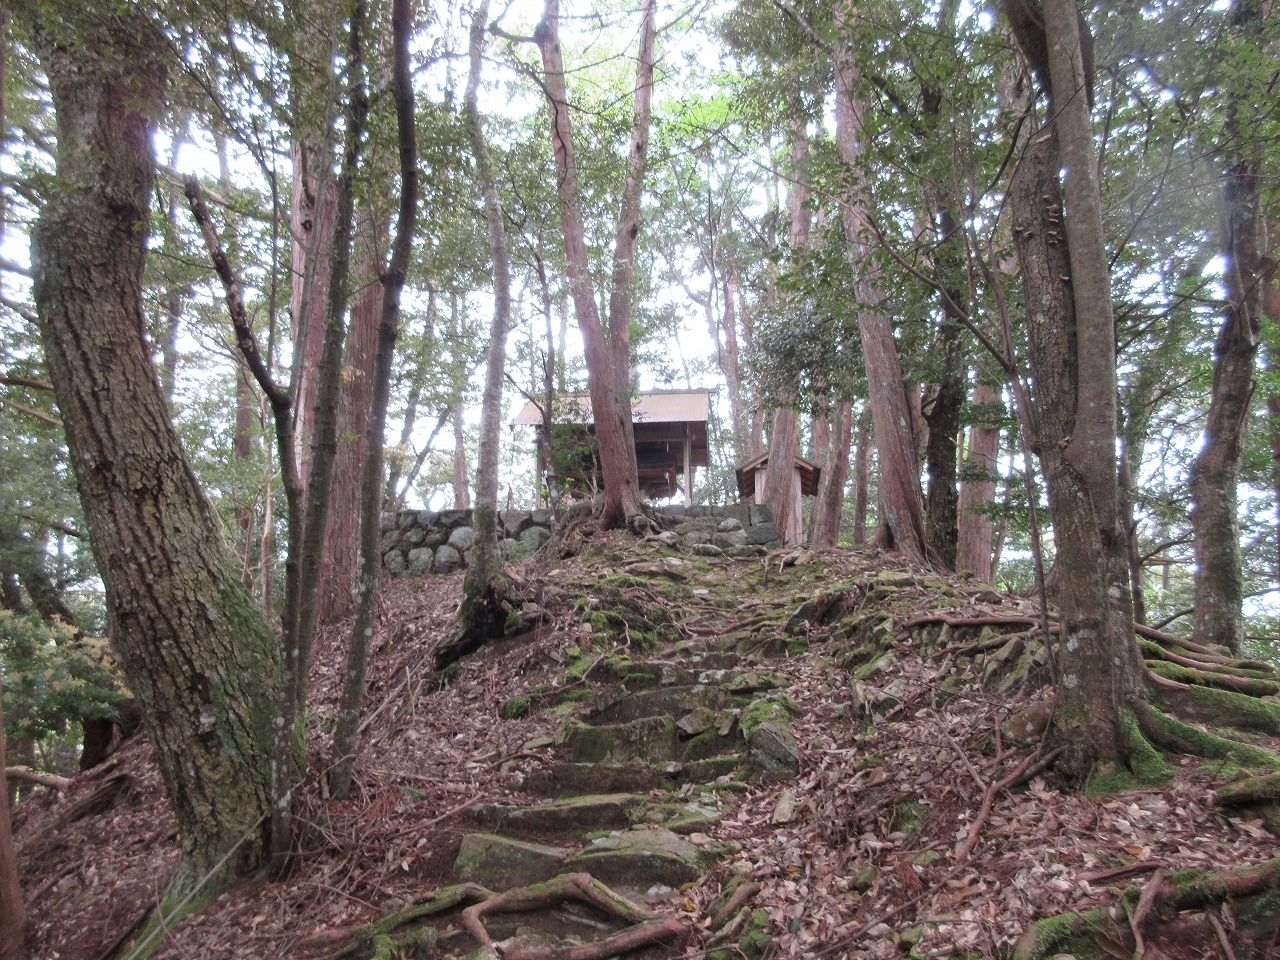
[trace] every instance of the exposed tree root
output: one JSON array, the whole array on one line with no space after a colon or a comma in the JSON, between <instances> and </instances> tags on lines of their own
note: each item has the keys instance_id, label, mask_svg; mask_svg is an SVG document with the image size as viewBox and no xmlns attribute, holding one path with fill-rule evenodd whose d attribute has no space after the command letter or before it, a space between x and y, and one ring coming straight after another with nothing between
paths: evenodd
<instances>
[{"instance_id":1,"label":"exposed tree root","mask_svg":"<svg viewBox=\"0 0 1280 960\"><path fill-rule=\"evenodd\" d=\"M600 940L580 945L508 944L502 949L502 956L508 960L599 960L655 943L677 938L685 932L684 924L674 918L662 919L626 900L586 873L561 875L548 881L490 896L462 911L461 922L468 933L484 948L496 945L483 924L483 917L490 913L520 912L549 907L567 900L577 900L588 904L609 915L628 921L633 926Z\"/></svg>"},{"instance_id":2,"label":"exposed tree root","mask_svg":"<svg viewBox=\"0 0 1280 960\"><path fill-rule=\"evenodd\" d=\"M393 936L403 928L417 921L448 912L463 904L484 900L494 896L493 892L478 884L461 884L440 889L422 901L364 926L353 928L334 928L313 934L305 940L303 945L317 947L326 944L343 943L342 947L330 956L331 960L357 955L370 956L393 956L392 951L411 942L421 942L422 937L413 931L400 937Z\"/></svg>"},{"instance_id":3,"label":"exposed tree root","mask_svg":"<svg viewBox=\"0 0 1280 960\"><path fill-rule=\"evenodd\" d=\"M5 768L5 776L11 780L20 780L51 788L60 792L66 791L71 785L72 781L68 778L33 770L25 766L10 766Z\"/></svg>"},{"instance_id":4,"label":"exposed tree root","mask_svg":"<svg viewBox=\"0 0 1280 960\"><path fill-rule=\"evenodd\" d=\"M1218 791L1218 805L1229 807L1250 806L1259 804L1280 802L1280 772L1263 776L1253 777L1223 786Z\"/></svg>"},{"instance_id":5,"label":"exposed tree root","mask_svg":"<svg viewBox=\"0 0 1280 960\"><path fill-rule=\"evenodd\" d=\"M1266 749L1227 738L1188 724L1149 705L1141 704L1136 707L1139 726L1142 732L1151 742L1165 750L1204 758L1229 760L1253 769L1280 769L1280 755Z\"/></svg>"},{"instance_id":6,"label":"exposed tree root","mask_svg":"<svg viewBox=\"0 0 1280 960\"><path fill-rule=\"evenodd\" d=\"M1095 936L1114 938L1123 931L1129 933L1139 944L1154 920L1170 920L1182 911L1212 909L1231 902L1238 903L1276 892L1280 887L1280 857L1263 863L1223 871L1187 870L1166 875L1159 873L1143 887L1129 887L1118 897L1125 918L1123 929L1114 910L1102 906L1083 913L1069 913L1041 920L1025 932L1013 949L1012 960L1039 960L1075 948L1087 951L1095 945ZM1264 929L1275 922L1274 905L1259 904L1260 909L1236 912L1245 922L1240 926Z\"/></svg>"}]
</instances>

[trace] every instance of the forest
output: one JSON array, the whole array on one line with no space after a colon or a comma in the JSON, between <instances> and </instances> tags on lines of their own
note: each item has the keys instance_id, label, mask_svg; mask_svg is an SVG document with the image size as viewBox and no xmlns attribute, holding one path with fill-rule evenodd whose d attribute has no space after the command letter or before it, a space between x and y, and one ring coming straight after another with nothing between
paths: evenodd
<instances>
[{"instance_id":1,"label":"forest","mask_svg":"<svg viewBox=\"0 0 1280 960\"><path fill-rule=\"evenodd\" d=\"M0 960L172 957L663 957L1264 958L1280 943L1280 275L1280 15L1273 0L576 0L565 2L6 0L0 27Z\"/></svg>"}]
</instances>

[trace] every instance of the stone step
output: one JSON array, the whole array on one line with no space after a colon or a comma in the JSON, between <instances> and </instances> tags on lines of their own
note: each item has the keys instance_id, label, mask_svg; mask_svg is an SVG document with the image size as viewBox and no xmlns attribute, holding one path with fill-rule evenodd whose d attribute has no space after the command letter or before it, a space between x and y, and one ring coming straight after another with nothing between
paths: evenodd
<instances>
[{"instance_id":1,"label":"stone step","mask_svg":"<svg viewBox=\"0 0 1280 960\"><path fill-rule=\"evenodd\" d=\"M716 709L725 695L718 686L693 684L653 687L632 691L621 688L608 689L597 697L596 706L588 716L590 722L596 724L614 724L656 717L678 718L701 707Z\"/></svg>"},{"instance_id":2,"label":"stone step","mask_svg":"<svg viewBox=\"0 0 1280 960\"><path fill-rule=\"evenodd\" d=\"M574 849L527 842L492 833L473 833L463 836L454 866L454 873L457 879L464 882L476 882L495 890L505 890L546 880L561 872L563 865Z\"/></svg>"},{"instance_id":3,"label":"stone step","mask_svg":"<svg viewBox=\"0 0 1280 960\"><path fill-rule=\"evenodd\" d=\"M671 715L642 718L624 723L597 725L575 723L565 727L563 739L571 761L577 763L618 763L637 760L653 763L678 759L675 721Z\"/></svg>"},{"instance_id":4,"label":"stone step","mask_svg":"<svg viewBox=\"0 0 1280 960\"><path fill-rule=\"evenodd\" d=\"M639 762L608 764L558 762L527 775L522 787L532 793L549 797L565 797L579 795L594 788L612 792L645 792L655 789L673 789L685 783L706 784L734 774L741 763L741 757L730 753L682 763L670 762L655 765Z\"/></svg>"},{"instance_id":5,"label":"stone step","mask_svg":"<svg viewBox=\"0 0 1280 960\"><path fill-rule=\"evenodd\" d=\"M488 804L472 808L471 816L493 832L520 838L576 837L593 831L622 829L630 826L646 800L643 795L632 793L572 795L546 803L527 806Z\"/></svg>"},{"instance_id":6,"label":"stone step","mask_svg":"<svg viewBox=\"0 0 1280 960\"><path fill-rule=\"evenodd\" d=\"M695 845L690 840L662 827L640 827L597 839L564 862L566 870L583 870L610 886L639 890L654 886L662 886L674 889L697 879L724 852L723 848L709 844L702 846Z\"/></svg>"}]
</instances>

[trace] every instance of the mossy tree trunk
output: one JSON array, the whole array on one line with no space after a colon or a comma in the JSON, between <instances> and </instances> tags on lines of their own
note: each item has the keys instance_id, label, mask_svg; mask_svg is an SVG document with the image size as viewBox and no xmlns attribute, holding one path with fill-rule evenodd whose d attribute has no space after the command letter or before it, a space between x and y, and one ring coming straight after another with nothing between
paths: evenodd
<instances>
[{"instance_id":1,"label":"mossy tree trunk","mask_svg":"<svg viewBox=\"0 0 1280 960\"><path fill-rule=\"evenodd\" d=\"M59 404L95 559L104 581L115 641L131 689L138 697L179 830L182 857L169 895L186 895L204 881L206 893L262 865L267 846L266 820L271 807L270 744L283 682L277 641L243 586L171 422L147 346L141 336L144 319L142 281L155 166L151 139L168 97L167 41L142 13L68 13L52 23L31 3L18 9L35 38L50 84L57 119L58 167L32 236L33 287L44 351Z\"/></svg>"},{"instance_id":2,"label":"mossy tree trunk","mask_svg":"<svg viewBox=\"0 0 1280 960\"><path fill-rule=\"evenodd\" d=\"M10 805L10 792L5 773L7 758L3 710L0 706L0 960L18 960L23 951L25 919L25 905L19 879L17 858L11 828ZM0 705L3 701L3 678L0 678Z\"/></svg>"},{"instance_id":3,"label":"mossy tree trunk","mask_svg":"<svg viewBox=\"0 0 1280 960\"><path fill-rule=\"evenodd\" d=\"M1119 508L1116 455L1116 379L1114 325L1101 218L1101 202L1085 88L1079 21L1074 0L1048 0L1045 15L1051 79L1050 127L1032 139L1010 186L1009 197L1028 313L1029 349L1035 393L1031 417L1036 433L1032 440L1046 479L1057 554L1061 635L1056 735L1067 748L1059 767L1082 778L1100 764L1130 762L1133 707L1144 700L1142 665L1134 638L1124 531ZM1066 183L1060 189L1058 169L1067 170Z\"/></svg>"}]
</instances>

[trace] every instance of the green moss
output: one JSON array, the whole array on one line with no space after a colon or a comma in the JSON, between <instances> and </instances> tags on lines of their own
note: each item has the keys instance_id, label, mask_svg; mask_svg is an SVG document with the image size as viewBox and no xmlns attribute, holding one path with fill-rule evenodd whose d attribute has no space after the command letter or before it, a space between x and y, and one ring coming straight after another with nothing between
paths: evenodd
<instances>
[{"instance_id":1,"label":"green moss","mask_svg":"<svg viewBox=\"0 0 1280 960\"><path fill-rule=\"evenodd\" d=\"M1230 760L1252 769L1280 769L1280 756L1269 750L1223 737L1191 725L1153 708L1146 708L1143 718L1143 726L1146 733L1166 748L1210 759Z\"/></svg>"},{"instance_id":2,"label":"green moss","mask_svg":"<svg viewBox=\"0 0 1280 960\"><path fill-rule=\"evenodd\" d=\"M753 700L743 711L739 719L739 725L744 734L748 734L765 722L774 721L784 724L789 724L792 716L798 715L802 712L792 699L780 693Z\"/></svg>"},{"instance_id":3,"label":"green moss","mask_svg":"<svg viewBox=\"0 0 1280 960\"><path fill-rule=\"evenodd\" d=\"M894 807L891 822L891 830L911 834L917 833L930 812L930 808L922 802L917 800L911 800Z\"/></svg>"},{"instance_id":4,"label":"green moss","mask_svg":"<svg viewBox=\"0 0 1280 960\"><path fill-rule=\"evenodd\" d=\"M1094 797L1110 795L1142 787L1166 783L1173 776L1173 770L1160 752L1144 735L1137 718L1130 710L1122 713L1122 722L1129 740L1130 755L1127 766L1112 762L1102 764L1090 778L1086 788L1087 795Z\"/></svg>"},{"instance_id":5,"label":"green moss","mask_svg":"<svg viewBox=\"0 0 1280 960\"><path fill-rule=\"evenodd\" d=\"M745 956L753 960L762 956L770 941L768 931L770 922L768 912L762 908L757 908L752 913L746 929L738 943L739 948Z\"/></svg>"},{"instance_id":6,"label":"green moss","mask_svg":"<svg viewBox=\"0 0 1280 960\"><path fill-rule=\"evenodd\" d=\"M862 664L853 671L852 680L865 681L893 663L893 654L885 651L874 659ZM878 654L880 648L876 648Z\"/></svg>"},{"instance_id":7,"label":"green moss","mask_svg":"<svg viewBox=\"0 0 1280 960\"><path fill-rule=\"evenodd\" d=\"M1242 728L1280 735L1280 704L1235 692L1194 685L1186 691L1187 697L1204 719L1211 723L1236 726Z\"/></svg>"},{"instance_id":8,"label":"green moss","mask_svg":"<svg viewBox=\"0 0 1280 960\"><path fill-rule=\"evenodd\" d=\"M503 719L517 719L527 716L531 709L531 699L526 696L514 696L505 701L499 709L499 716Z\"/></svg>"}]
</instances>

